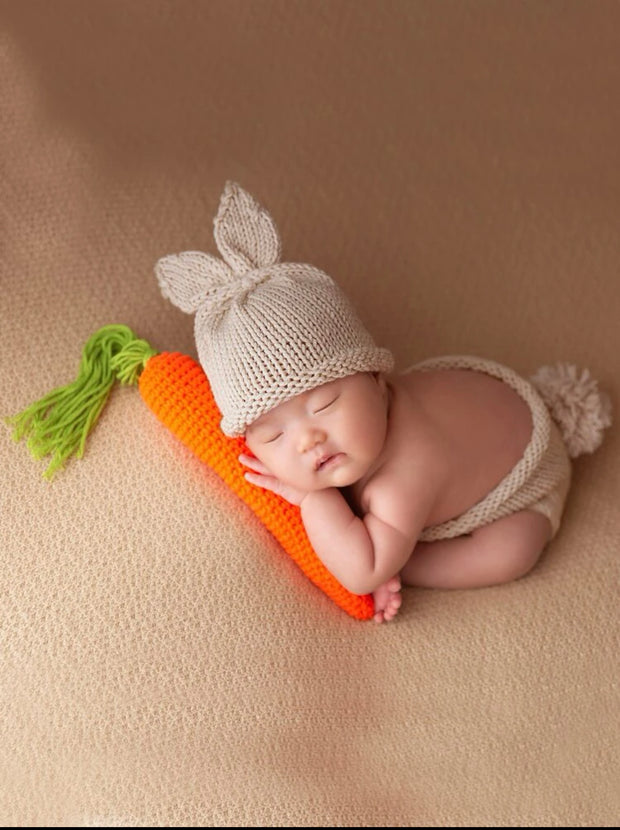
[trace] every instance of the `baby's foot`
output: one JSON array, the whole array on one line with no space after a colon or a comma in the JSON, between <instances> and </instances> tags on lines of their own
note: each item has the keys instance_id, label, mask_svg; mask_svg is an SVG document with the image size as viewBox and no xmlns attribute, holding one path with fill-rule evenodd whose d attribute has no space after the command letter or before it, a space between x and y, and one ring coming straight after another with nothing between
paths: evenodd
<instances>
[{"instance_id":1,"label":"baby's foot","mask_svg":"<svg viewBox=\"0 0 620 830\"><path fill-rule=\"evenodd\" d=\"M392 620L396 615L401 605L402 599L401 592L401 581L399 576L395 576L382 585L373 592L374 606L375 611L374 618L375 622L380 622Z\"/></svg>"}]
</instances>

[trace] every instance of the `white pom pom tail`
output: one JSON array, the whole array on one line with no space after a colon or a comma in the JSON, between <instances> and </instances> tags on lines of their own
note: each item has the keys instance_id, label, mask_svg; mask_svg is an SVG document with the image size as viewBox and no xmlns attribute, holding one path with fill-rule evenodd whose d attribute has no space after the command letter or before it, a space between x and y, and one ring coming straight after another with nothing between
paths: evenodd
<instances>
[{"instance_id":1,"label":"white pom pom tail","mask_svg":"<svg viewBox=\"0 0 620 830\"><path fill-rule=\"evenodd\" d=\"M597 382L586 368L580 371L574 364L559 363L552 366L542 366L530 379L541 396L559 427L569 454L573 459L581 454L594 452L602 443L604 430L612 424L612 407L609 397L599 390Z\"/></svg>"}]
</instances>

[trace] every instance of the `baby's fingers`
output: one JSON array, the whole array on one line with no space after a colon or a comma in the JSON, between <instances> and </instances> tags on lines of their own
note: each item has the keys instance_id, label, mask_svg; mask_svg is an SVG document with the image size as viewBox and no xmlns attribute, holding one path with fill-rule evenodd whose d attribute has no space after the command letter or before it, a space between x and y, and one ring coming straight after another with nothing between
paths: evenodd
<instances>
[{"instance_id":1,"label":"baby's fingers","mask_svg":"<svg viewBox=\"0 0 620 830\"><path fill-rule=\"evenodd\" d=\"M263 475L269 475L270 472L266 466L256 458L252 456L241 454L239 458L240 463L245 466L254 471Z\"/></svg>"},{"instance_id":2,"label":"baby's fingers","mask_svg":"<svg viewBox=\"0 0 620 830\"><path fill-rule=\"evenodd\" d=\"M244 472L244 478L251 483L267 490L276 491L278 483L277 480L270 476L266 476L260 473L248 472Z\"/></svg>"}]
</instances>

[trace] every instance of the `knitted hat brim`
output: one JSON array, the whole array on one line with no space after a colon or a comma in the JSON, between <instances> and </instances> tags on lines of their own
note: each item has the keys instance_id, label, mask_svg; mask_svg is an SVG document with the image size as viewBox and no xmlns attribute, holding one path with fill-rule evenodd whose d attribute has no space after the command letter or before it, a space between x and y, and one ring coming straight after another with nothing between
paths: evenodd
<instances>
[{"instance_id":1,"label":"knitted hat brim","mask_svg":"<svg viewBox=\"0 0 620 830\"><path fill-rule=\"evenodd\" d=\"M244 435L249 425L259 418L279 405L303 393L330 382L362 372L391 372L394 367L394 357L388 349L376 347L372 348L363 347L353 349L344 354L340 354L308 371L286 378L286 385L281 389L266 387L259 396L255 395L236 411L234 418L223 417L220 424L223 433L230 437L239 437Z\"/></svg>"}]
</instances>

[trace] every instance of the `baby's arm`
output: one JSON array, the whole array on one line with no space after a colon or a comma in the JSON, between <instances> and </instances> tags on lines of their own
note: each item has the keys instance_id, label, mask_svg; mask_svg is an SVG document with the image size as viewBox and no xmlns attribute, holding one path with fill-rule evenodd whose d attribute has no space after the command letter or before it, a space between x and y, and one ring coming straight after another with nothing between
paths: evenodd
<instances>
[{"instance_id":1,"label":"baby's arm","mask_svg":"<svg viewBox=\"0 0 620 830\"><path fill-rule=\"evenodd\" d=\"M392 582L409 559L430 510L432 488L420 486L414 489L409 481L407 488L399 481L375 480L368 501L368 510L363 518L356 517L339 489L331 488L309 492L298 490L272 476L266 466L255 458L243 454L239 460L250 469L245 476L250 482L275 492L292 503L300 506L302 519L311 544L318 557L341 584L353 593L364 594L380 591L389 584L391 593L398 593Z\"/></svg>"},{"instance_id":2,"label":"baby's arm","mask_svg":"<svg viewBox=\"0 0 620 830\"><path fill-rule=\"evenodd\" d=\"M371 593L394 577L408 561L423 526L426 513L422 505L410 505L407 523L390 521L398 511L393 506L390 517L381 515L384 511L374 509L372 505L364 517L360 518L355 515L338 489L330 488L308 493L301 502L301 514L307 534L314 550L330 572L349 590L357 594ZM420 516L419 522L415 518L416 514Z\"/></svg>"}]
</instances>

